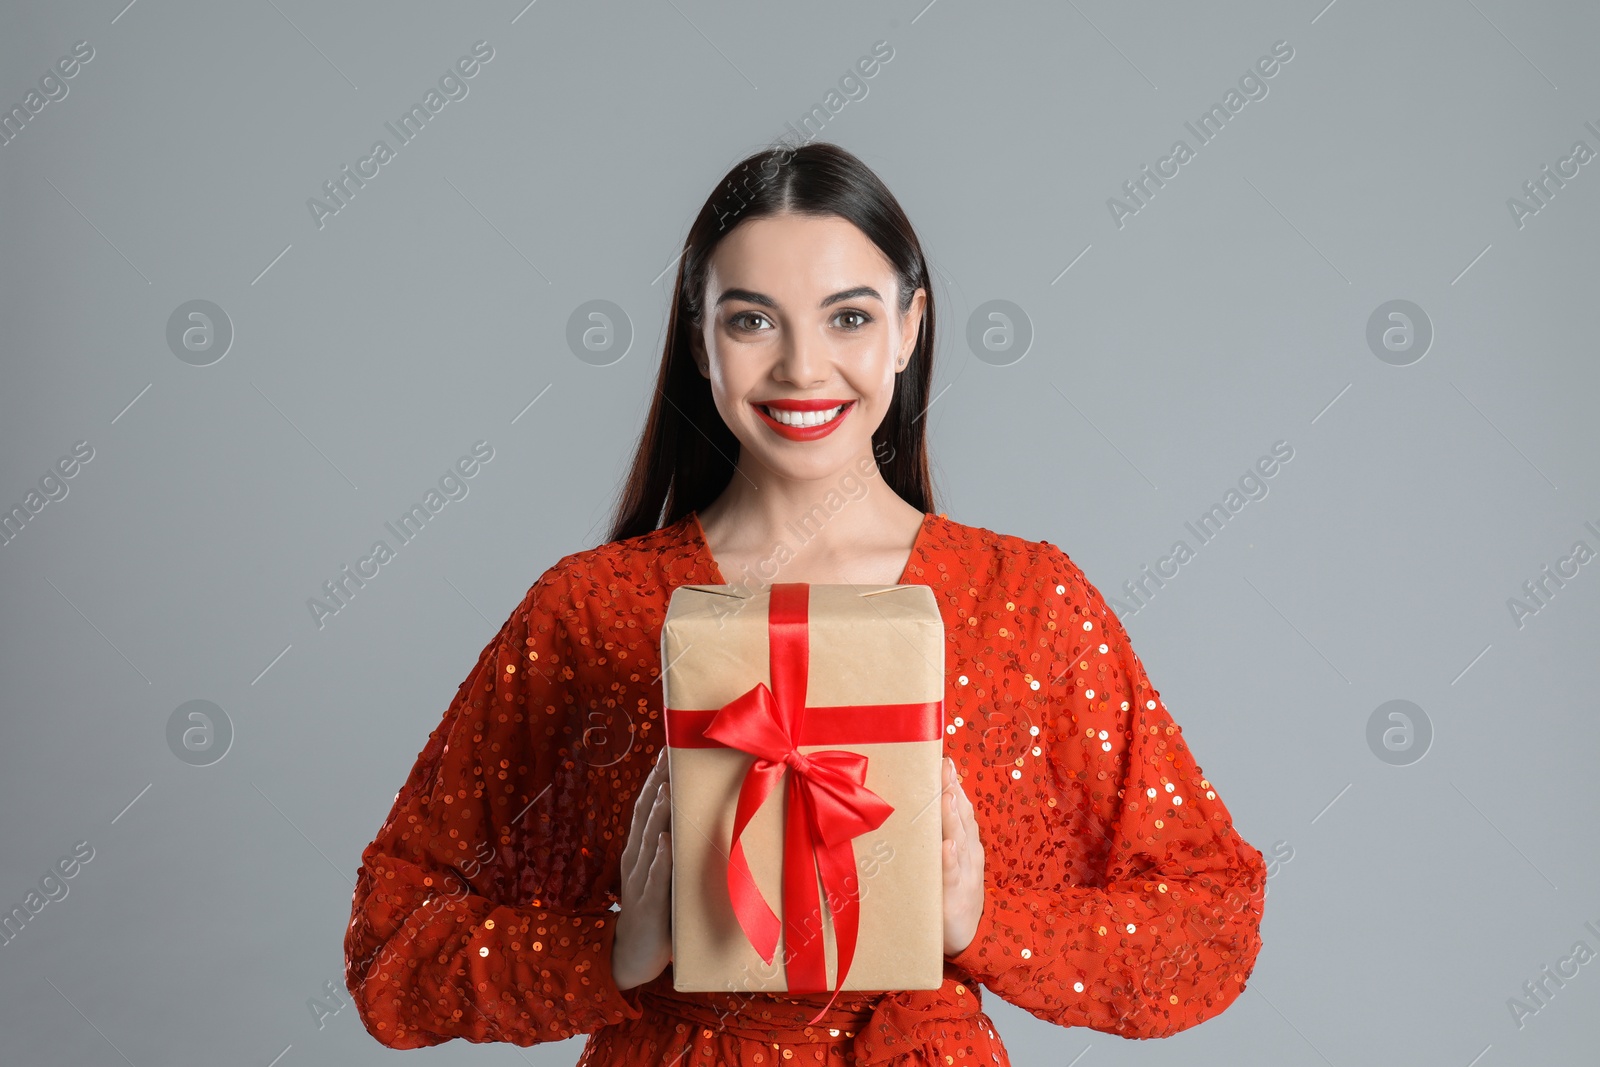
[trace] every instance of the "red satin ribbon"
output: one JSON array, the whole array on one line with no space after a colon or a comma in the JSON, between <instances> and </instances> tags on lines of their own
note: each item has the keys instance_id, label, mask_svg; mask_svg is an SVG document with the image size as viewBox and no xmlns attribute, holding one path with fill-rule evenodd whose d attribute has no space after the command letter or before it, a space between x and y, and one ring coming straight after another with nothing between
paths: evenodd
<instances>
[{"instance_id":1,"label":"red satin ribbon","mask_svg":"<svg viewBox=\"0 0 1600 1067\"><path fill-rule=\"evenodd\" d=\"M829 1011L843 986L856 948L860 906L852 839L880 826L895 809L864 785L868 761L866 756L842 749L800 753L800 744L820 743L806 726L806 705L808 665L808 583L771 585L768 624L771 688L761 682L717 711L707 724L694 712L667 708L669 745L703 747L702 737L756 756L742 783L735 816L727 877L730 899L742 929L765 963L772 965L780 922L754 882L740 840L745 827L790 767L784 833L783 886L783 934L791 957L785 965L789 993L828 992L816 871L820 872L835 932L838 971L831 998L811 1021L813 1025ZM940 737L943 701L922 704L830 706L827 717L871 715L883 725L860 732L899 742ZM828 739L833 743L867 743L859 740Z\"/></svg>"}]
</instances>

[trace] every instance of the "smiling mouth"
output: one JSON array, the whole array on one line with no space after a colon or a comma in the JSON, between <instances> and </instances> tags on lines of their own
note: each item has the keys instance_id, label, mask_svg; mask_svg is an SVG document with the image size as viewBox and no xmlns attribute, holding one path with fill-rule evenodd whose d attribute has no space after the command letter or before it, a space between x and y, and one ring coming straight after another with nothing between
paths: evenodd
<instances>
[{"instance_id":1,"label":"smiling mouth","mask_svg":"<svg viewBox=\"0 0 1600 1067\"><path fill-rule=\"evenodd\" d=\"M762 412L774 420L788 426L798 428L806 428L825 425L837 419L850 404L842 404L832 408L815 411L797 411L778 408L766 405L756 405Z\"/></svg>"}]
</instances>

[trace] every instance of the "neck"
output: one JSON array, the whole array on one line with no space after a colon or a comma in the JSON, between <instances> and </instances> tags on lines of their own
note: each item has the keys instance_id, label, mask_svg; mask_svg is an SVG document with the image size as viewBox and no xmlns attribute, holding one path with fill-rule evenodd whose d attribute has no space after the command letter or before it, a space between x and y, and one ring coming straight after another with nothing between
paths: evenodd
<instances>
[{"instance_id":1,"label":"neck","mask_svg":"<svg viewBox=\"0 0 1600 1067\"><path fill-rule=\"evenodd\" d=\"M873 454L866 450L830 474L813 480L791 480L741 456L729 485L713 503L699 513L708 535L714 531L718 547L727 553L760 554L782 542L797 552L819 549L822 556L848 555L852 546L872 546L884 541L884 532L920 520L920 513L885 485Z\"/></svg>"}]
</instances>

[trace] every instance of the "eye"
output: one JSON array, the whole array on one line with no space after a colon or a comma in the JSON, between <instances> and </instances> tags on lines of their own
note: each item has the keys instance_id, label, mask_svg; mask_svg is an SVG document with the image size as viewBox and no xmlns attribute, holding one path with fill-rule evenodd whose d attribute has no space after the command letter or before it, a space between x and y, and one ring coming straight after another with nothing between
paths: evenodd
<instances>
[{"instance_id":1,"label":"eye","mask_svg":"<svg viewBox=\"0 0 1600 1067\"><path fill-rule=\"evenodd\" d=\"M752 311L743 311L735 314L729 318L728 322L734 329L743 332L760 332L752 326L746 324L745 319L756 319L764 322L768 320L764 314Z\"/></svg>"},{"instance_id":2,"label":"eye","mask_svg":"<svg viewBox=\"0 0 1600 1067\"><path fill-rule=\"evenodd\" d=\"M852 316L860 320L858 324L847 328L847 332L857 332L873 320L866 313L853 309L847 309L840 312L836 319L848 316Z\"/></svg>"}]
</instances>

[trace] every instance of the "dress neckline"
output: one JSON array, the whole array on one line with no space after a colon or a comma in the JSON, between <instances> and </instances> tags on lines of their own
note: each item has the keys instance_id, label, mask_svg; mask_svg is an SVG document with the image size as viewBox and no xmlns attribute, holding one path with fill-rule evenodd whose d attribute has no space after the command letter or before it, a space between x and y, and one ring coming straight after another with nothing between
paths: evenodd
<instances>
[{"instance_id":1,"label":"dress neckline","mask_svg":"<svg viewBox=\"0 0 1600 1067\"><path fill-rule=\"evenodd\" d=\"M705 584L728 584L711 550L703 527L700 521L697 509L691 509L685 517L688 533L698 556L714 580ZM910 553L899 577L894 584L910 584L908 580L923 550L928 532L936 515L932 512L924 512L915 535Z\"/></svg>"}]
</instances>

